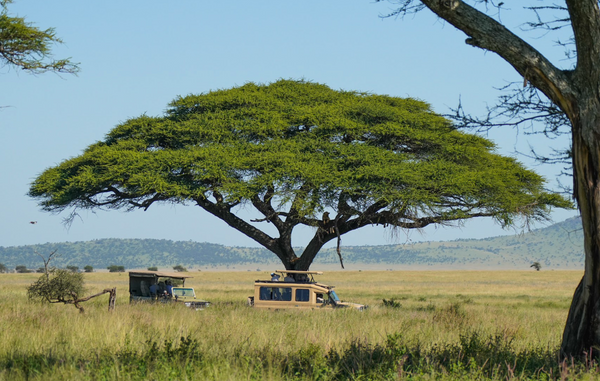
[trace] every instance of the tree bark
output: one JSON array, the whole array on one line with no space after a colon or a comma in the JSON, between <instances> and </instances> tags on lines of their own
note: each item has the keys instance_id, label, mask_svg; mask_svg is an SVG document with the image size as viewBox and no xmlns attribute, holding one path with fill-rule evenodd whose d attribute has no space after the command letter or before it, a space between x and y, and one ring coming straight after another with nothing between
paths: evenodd
<instances>
[{"instance_id":1,"label":"tree bark","mask_svg":"<svg viewBox=\"0 0 600 381\"><path fill-rule=\"evenodd\" d=\"M78 298L77 294L73 293L72 292L73 300L61 301L62 303L67 304L72 304L78 309L80 313L84 313L86 311L80 303L87 301L93 298L97 297L106 293L109 293L109 297L108 310L113 312L115 308L116 296L116 287L111 289L104 289L102 292L82 298Z\"/></svg>"},{"instance_id":2,"label":"tree bark","mask_svg":"<svg viewBox=\"0 0 600 381\"><path fill-rule=\"evenodd\" d=\"M600 348L600 217L600 178L598 172L600 168L599 156L599 139L596 131L585 131L589 120L584 123L578 123L573 126L573 157L575 194L581 215L584 237L585 267L584 276L575 291L564 331L561 347L561 358L580 357L592 354L592 348ZM587 119L600 119L600 109L588 115L585 111L581 116ZM592 136L592 140L585 138Z\"/></svg>"},{"instance_id":3,"label":"tree bark","mask_svg":"<svg viewBox=\"0 0 600 381\"><path fill-rule=\"evenodd\" d=\"M591 351L600 347L600 164L600 13L597 0L566 0L575 38L577 53L577 64L572 76L572 82L577 94L576 101L571 114L567 113L572 123L572 145L574 185L574 194L581 215L584 237L585 266L584 275L574 294L564 331L561 347L561 358L591 356L599 357Z\"/></svg>"}]
</instances>

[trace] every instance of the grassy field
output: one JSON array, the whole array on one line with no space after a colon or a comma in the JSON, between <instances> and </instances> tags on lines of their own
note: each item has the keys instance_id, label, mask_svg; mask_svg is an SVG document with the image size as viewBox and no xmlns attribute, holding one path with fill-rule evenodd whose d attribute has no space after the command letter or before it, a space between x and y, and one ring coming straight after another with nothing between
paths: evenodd
<instances>
[{"instance_id":1,"label":"grassy field","mask_svg":"<svg viewBox=\"0 0 600 381\"><path fill-rule=\"evenodd\" d=\"M318 280L334 285L341 299L369 305L369 310L260 311L246 306L246 298L253 293L253 280L268 278L267 272L190 272L193 277L186 284L195 288L199 297L213 302L207 310L195 311L172 305L129 304L127 274L94 273L84 275L90 295L107 287L118 287L116 312L107 312L107 295L85 302L86 314L80 314L74 306L33 304L26 299L26 287L38 278L39 274L0 274L0 379L85 379L102 380L125 379L304 380L387 379L597 379L600 375L594 364L559 364L556 355L572 294L583 273L575 271L374 271L351 272L326 272Z\"/></svg>"}]
</instances>

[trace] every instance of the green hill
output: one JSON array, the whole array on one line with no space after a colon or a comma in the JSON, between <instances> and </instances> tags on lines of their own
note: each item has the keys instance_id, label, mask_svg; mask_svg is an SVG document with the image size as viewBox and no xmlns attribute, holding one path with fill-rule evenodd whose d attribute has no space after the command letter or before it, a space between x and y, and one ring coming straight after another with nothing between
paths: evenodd
<instances>
[{"instance_id":1,"label":"green hill","mask_svg":"<svg viewBox=\"0 0 600 381\"><path fill-rule=\"evenodd\" d=\"M566 269L582 269L584 261L583 248L583 235L580 219L576 217L547 227L520 234L481 239L460 240L441 242L427 242L408 244L378 246L348 247L343 249L345 261L352 262L428 266L450 268L514 268L523 269L528 267L534 262L539 262L543 268ZM339 260L332 249L321 254L320 262L335 263Z\"/></svg>"},{"instance_id":2,"label":"green hill","mask_svg":"<svg viewBox=\"0 0 600 381\"><path fill-rule=\"evenodd\" d=\"M373 246L358 246L342 247L343 262L348 265L369 265L383 267L396 267L411 266L445 268L513 268L524 269L534 262L542 263L542 269L583 269L583 237L579 218L572 218L548 227L531 231L523 234L480 239ZM272 254L263 248L231 247L216 244L195 242L145 239L102 239L86 242L69 242L10 247L0 247L0 261L10 269L20 264L35 269L43 265L37 252L45 256L55 250L61 255L52 263L59 267L73 265L82 268L88 264L97 269L104 269L110 265L121 265L128 269L153 266L168 267L181 264L187 267L199 268L247 266L272 264L279 265L279 260ZM325 249L318 255L315 264L328 265L339 265L339 259L334 249Z\"/></svg>"}]
</instances>

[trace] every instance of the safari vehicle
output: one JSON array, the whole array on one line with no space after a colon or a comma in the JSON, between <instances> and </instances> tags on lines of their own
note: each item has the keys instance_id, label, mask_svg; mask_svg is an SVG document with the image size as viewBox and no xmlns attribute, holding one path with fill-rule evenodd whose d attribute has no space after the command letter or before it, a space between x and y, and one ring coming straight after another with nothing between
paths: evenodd
<instances>
[{"instance_id":1,"label":"safari vehicle","mask_svg":"<svg viewBox=\"0 0 600 381\"><path fill-rule=\"evenodd\" d=\"M210 306L209 302L202 300L197 300L195 290L190 287L185 287L185 280L193 276L177 273L173 273L154 271L129 271L129 281L130 303L137 302L148 302L181 303L187 307L198 310ZM167 287L171 283L181 283L181 286L173 286L170 294Z\"/></svg>"},{"instance_id":2,"label":"safari vehicle","mask_svg":"<svg viewBox=\"0 0 600 381\"><path fill-rule=\"evenodd\" d=\"M272 280L256 280L254 287L254 295L247 298L249 305L258 308L276 309L297 308L309 309L324 308L353 308L359 310L366 309L365 305L343 302L341 301L334 290L334 286L330 286L314 281L314 275L323 275L323 272L315 271L307 271L277 270L272 276Z\"/></svg>"}]
</instances>

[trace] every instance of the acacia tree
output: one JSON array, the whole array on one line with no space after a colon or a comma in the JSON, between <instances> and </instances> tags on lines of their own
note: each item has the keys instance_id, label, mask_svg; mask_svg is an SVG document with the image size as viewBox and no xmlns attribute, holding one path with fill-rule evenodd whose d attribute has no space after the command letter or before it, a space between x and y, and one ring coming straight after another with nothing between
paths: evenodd
<instances>
[{"instance_id":1,"label":"acacia tree","mask_svg":"<svg viewBox=\"0 0 600 381\"><path fill-rule=\"evenodd\" d=\"M103 291L87 297L80 297L84 292L84 281L82 273L64 269L58 269L45 274L27 288L27 292L29 300L39 300L44 302L70 304L74 305L81 313L85 313L82 303L91 299L107 293L109 294L109 311L114 310L116 295L116 288L108 289L104 289Z\"/></svg>"},{"instance_id":2,"label":"acacia tree","mask_svg":"<svg viewBox=\"0 0 600 381\"><path fill-rule=\"evenodd\" d=\"M20 17L13 17L8 15L7 5L13 0L2 0L0 3L0 65L21 69L33 74L45 73L49 71L59 73L69 73L73 74L78 72L78 65L67 59L53 60L51 52L51 45L63 42L57 37L54 28L50 28L43 30L37 28Z\"/></svg>"},{"instance_id":3,"label":"acacia tree","mask_svg":"<svg viewBox=\"0 0 600 381\"><path fill-rule=\"evenodd\" d=\"M418 100L345 91L335 91L323 85L301 81L282 80L268 85L247 84L241 87L179 98L172 103L164 117L141 116L115 127L103 141L92 145L81 155L46 170L31 184L29 196L39 199L43 211L59 212L69 209L73 217L78 209L147 209L156 203L171 202L197 205L273 252L287 269L306 270L325 243L367 225L380 225L405 229L418 228L476 217L492 217L504 226L512 225L520 216L526 220L546 218L550 207L568 207L570 203L557 195L543 192L543 179L514 160L495 153L493 143L481 137L457 131L448 120L432 112L427 104ZM298 255L292 245L292 231L299 225L314 227L314 236ZM240 206L252 206L261 217L247 221L235 213ZM268 226L278 235L272 235L261 226Z\"/></svg>"},{"instance_id":4,"label":"acacia tree","mask_svg":"<svg viewBox=\"0 0 600 381\"><path fill-rule=\"evenodd\" d=\"M600 10L598 0L568 0L529 7L535 13L527 26L535 28L540 27L550 31L565 27L572 33L570 41L574 47L570 52L574 58L574 66L566 69L560 69L531 45L511 31L501 22L500 15L505 12L504 3L487 0L474 0L469 2L458 0L398 0L395 15L402 15L428 9L467 35L466 44L496 53L516 70L529 87L529 91L521 91L502 97L496 116L506 116L518 122L536 120L547 123L544 133L556 132L558 128L568 126L572 139L572 145L567 151L572 162L573 184L573 195L580 211L583 225L585 256L585 270L583 278L575 291L565 328L561 348L561 356L581 356L600 346L600 134ZM553 13L551 20L539 16L548 11ZM494 126L487 119L483 125ZM482 125L476 119L474 125Z\"/></svg>"}]
</instances>

